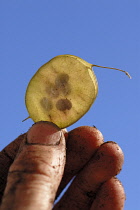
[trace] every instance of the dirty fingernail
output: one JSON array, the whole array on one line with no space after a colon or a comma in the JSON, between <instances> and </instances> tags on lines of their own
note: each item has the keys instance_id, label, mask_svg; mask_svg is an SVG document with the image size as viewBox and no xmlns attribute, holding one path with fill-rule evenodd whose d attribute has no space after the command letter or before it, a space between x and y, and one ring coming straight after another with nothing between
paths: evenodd
<instances>
[{"instance_id":1,"label":"dirty fingernail","mask_svg":"<svg viewBox=\"0 0 140 210\"><path fill-rule=\"evenodd\" d=\"M57 145L61 142L60 141L62 134L61 130L58 126L51 122L44 121L40 121L40 122L35 123L29 130L27 133L27 143L30 144L41 144L49 146L53 145Z\"/></svg>"}]
</instances>

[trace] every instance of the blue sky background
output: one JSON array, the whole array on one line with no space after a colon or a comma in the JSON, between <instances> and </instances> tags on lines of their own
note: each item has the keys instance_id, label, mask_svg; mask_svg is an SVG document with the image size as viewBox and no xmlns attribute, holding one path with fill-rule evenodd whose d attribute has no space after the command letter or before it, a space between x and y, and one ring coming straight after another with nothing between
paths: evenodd
<instances>
[{"instance_id":1,"label":"blue sky background","mask_svg":"<svg viewBox=\"0 0 140 210\"><path fill-rule=\"evenodd\" d=\"M22 133L26 132L33 123L32 119L24 122L21 121L28 116L24 101L25 92L29 81L38 68L54 56L62 54L70 54L78 56L93 64L108 66L124 69L132 75L132 81L127 77L123 73L106 69L94 68L99 84L99 93L95 103L87 114L76 123L67 129L70 130L78 126L85 125L95 125L103 134L106 141L116 141L124 151L125 161L123 169L119 176L124 185L127 198L125 206L125 210L140 210L140 185L139 181L140 167L140 158L139 154L140 142L140 113L139 109L140 105L140 14L140 0L119 0L115 1L109 0L77 0L71 1L61 0L57 1L51 0L42 0L8 1L0 1L0 109L0 115L1 119L0 126L0 150Z\"/></svg>"}]
</instances>

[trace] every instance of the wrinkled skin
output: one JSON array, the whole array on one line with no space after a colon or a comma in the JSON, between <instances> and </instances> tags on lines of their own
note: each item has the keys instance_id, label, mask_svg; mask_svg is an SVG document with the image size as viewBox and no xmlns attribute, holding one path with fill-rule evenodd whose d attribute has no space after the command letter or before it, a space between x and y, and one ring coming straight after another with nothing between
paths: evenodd
<instances>
[{"instance_id":1,"label":"wrinkled skin","mask_svg":"<svg viewBox=\"0 0 140 210\"><path fill-rule=\"evenodd\" d=\"M120 147L114 142L108 142L104 143L102 134L96 127L83 126L75 129L67 133L66 130L61 130L52 123L40 122L33 125L28 132L20 136L0 152L0 182L1 210L12 210L17 209L24 210L37 209L44 210L48 209L79 210L96 210L100 209L107 210L123 210L124 206L125 196L124 190L119 180L115 177L120 171L122 167L124 159L123 153ZM63 195L59 202L54 205L55 200L73 177L75 177L67 191Z\"/></svg>"}]
</instances>

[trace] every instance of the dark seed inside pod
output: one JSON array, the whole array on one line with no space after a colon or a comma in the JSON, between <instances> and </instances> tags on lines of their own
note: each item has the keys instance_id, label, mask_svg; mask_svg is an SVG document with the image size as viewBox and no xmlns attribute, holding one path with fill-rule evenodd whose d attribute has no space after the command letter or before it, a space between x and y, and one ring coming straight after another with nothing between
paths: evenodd
<instances>
[{"instance_id":1,"label":"dark seed inside pod","mask_svg":"<svg viewBox=\"0 0 140 210\"><path fill-rule=\"evenodd\" d=\"M72 108L72 104L70 100L66 99L62 99L58 100L56 104L56 108L61 111L70 110Z\"/></svg>"},{"instance_id":2,"label":"dark seed inside pod","mask_svg":"<svg viewBox=\"0 0 140 210\"><path fill-rule=\"evenodd\" d=\"M69 79L69 75L65 73L62 73L58 75L55 81L56 85L61 85L59 84L63 85L67 84Z\"/></svg>"},{"instance_id":3,"label":"dark seed inside pod","mask_svg":"<svg viewBox=\"0 0 140 210\"><path fill-rule=\"evenodd\" d=\"M62 73L63 74L59 74L56 79L55 81L55 85L60 91L64 96L68 95L71 91L70 85L68 81L69 81L69 77L68 74Z\"/></svg>"},{"instance_id":4,"label":"dark seed inside pod","mask_svg":"<svg viewBox=\"0 0 140 210\"><path fill-rule=\"evenodd\" d=\"M51 83L50 87L47 87L46 91L49 95L50 96L53 98L57 98L59 95L59 89L56 85L52 85Z\"/></svg>"},{"instance_id":5,"label":"dark seed inside pod","mask_svg":"<svg viewBox=\"0 0 140 210\"><path fill-rule=\"evenodd\" d=\"M45 110L49 111L53 108L53 104L52 104L51 100L50 100L45 97L43 98L42 99L40 102L44 109L47 109Z\"/></svg>"}]
</instances>

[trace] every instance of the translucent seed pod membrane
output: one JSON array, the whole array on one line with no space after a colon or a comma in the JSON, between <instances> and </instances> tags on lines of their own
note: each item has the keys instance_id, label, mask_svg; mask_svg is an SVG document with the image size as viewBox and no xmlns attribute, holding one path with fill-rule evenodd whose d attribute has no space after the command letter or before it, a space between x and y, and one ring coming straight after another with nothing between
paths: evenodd
<instances>
[{"instance_id":1,"label":"translucent seed pod membrane","mask_svg":"<svg viewBox=\"0 0 140 210\"><path fill-rule=\"evenodd\" d=\"M67 127L74 123L84 115L89 109L93 103L97 96L98 90L98 86L96 77L92 69L93 65L80 58L76 56L70 55L60 55L55 57L41 67L32 78L29 83L26 92L25 101L29 116L34 122L43 121L50 121L54 123L61 128Z\"/></svg>"}]
</instances>

